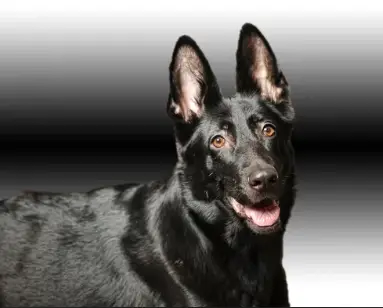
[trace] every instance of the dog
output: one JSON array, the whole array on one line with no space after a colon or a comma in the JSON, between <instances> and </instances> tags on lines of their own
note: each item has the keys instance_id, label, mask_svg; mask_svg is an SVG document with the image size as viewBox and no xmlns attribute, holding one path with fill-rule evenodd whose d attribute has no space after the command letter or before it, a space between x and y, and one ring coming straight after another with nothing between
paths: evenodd
<instances>
[{"instance_id":1,"label":"dog","mask_svg":"<svg viewBox=\"0 0 383 308\"><path fill-rule=\"evenodd\" d=\"M175 45L169 69L170 91L167 104L167 112L174 124L177 158L173 173L165 180L142 184L132 183L94 189L90 191L69 193L27 192L2 200L0 207L0 306L103 307L112 306L117 307L230 306L251 307L266 306L290 306L286 274L283 265L283 239L296 196L294 152L292 136L295 114L287 81L269 44L258 28L247 22L241 27L236 54L236 93L230 98L223 97L214 74L203 52L192 38L186 35L180 36Z\"/></svg>"}]
</instances>

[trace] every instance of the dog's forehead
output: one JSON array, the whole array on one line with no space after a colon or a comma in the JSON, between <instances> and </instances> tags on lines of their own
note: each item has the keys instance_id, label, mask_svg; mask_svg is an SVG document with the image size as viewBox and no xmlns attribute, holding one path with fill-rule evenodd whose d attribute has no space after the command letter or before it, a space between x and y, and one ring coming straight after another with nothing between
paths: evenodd
<instances>
[{"instance_id":1,"label":"dog's forehead","mask_svg":"<svg viewBox=\"0 0 383 308\"><path fill-rule=\"evenodd\" d=\"M241 98L236 97L232 98L224 99L224 104L229 111L231 118L232 122L242 121L251 118L255 120L264 118L265 117L271 116L270 110L263 101L259 100L257 96L246 98L240 97Z\"/></svg>"},{"instance_id":2,"label":"dog's forehead","mask_svg":"<svg viewBox=\"0 0 383 308\"><path fill-rule=\"evenodd\" d=\"M204 128L221 126L225 123L229 122L238 128L240 127L244 128L253 121L260 121L266 119L271 119L275 117L275 115L270 108L267 107L268 103L258 99L258 96L250 97L236 97L225 98L218 104L208 111L206 117L203 118Z\"/></svg>"}]
</instances>

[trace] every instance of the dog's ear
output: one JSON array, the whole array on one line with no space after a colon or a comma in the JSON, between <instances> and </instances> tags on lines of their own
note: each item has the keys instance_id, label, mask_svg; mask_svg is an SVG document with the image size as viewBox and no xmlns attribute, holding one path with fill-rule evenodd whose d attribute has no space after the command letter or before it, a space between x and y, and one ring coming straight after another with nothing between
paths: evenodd
<instances>
[{"instance_id":1,"label":"dog's ear","mask_svg":"<svg viewBox=\"0 0 383 308\"><path fill-rule=\"evenodd\" d=\"M259 30L253 24L247 23L241 27L236 56L237 64L236 84L238 92L248 94L255 93L259 94L262 98L277 104L283 102L290 102L289 91L289 87L286 79L284 75L280 70L275 56L268 42Z\"/></svg>"},{"instance_id":2,"label":"dog's ear","mask_svg":"<svg viewBox=\"0 0 383 308\"><path fill-rule=\"evenodd\" d=\"M203 53L194 40L188 36L185 35L180 37L177 41L173 52L172 59L169 69L170 73L170 93L167 107L168 115L185 123L189 123L201 117L206 107L221 101L221 94L214 75L210 66Z\"/></svg>"}]
</instances>

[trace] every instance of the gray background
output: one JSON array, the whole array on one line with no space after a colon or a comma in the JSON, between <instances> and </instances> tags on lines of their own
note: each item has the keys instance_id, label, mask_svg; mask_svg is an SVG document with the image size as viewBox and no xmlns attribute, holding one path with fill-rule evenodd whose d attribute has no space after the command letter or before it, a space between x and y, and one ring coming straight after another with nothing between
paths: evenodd
<instances>
[{"instance_id":1,"label":"gray background","mask_svg":"<svg viewBox=\"0 0 383 308\"><path fill-rule=\"evenodd\" d=\"M257 25L270 42L291 85L298 117L294 141L297 151L299 195L286 238L285 259L292 306L382 306L383 248L382 164L380 145L383 141L383 20L383 4L378 1L234 1L230 2L184 1L23 1L11 0L0 4L0 197L6 197L25 189L65 191L90 189L96 186L132 181L147 181L169 174L175 159L170 121L166 116L165 107L168 91L168 66L175 41L181 34L188 34L195 39L207 56L225 95L234 93L235 51L240 27L247 21Z\"/></svg>"}]
</instances>

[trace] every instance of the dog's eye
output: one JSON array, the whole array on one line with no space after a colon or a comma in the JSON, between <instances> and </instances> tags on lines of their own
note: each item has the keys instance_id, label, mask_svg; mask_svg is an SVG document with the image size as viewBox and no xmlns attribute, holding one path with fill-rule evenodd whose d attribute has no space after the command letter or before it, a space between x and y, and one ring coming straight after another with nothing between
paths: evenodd
<instances>
[{"instance_id":1,"label":"dog's eye","mask_svg":"<svg viewBox=\"0 0 383 308\"><path fill-rule=\"evenodd\" d=\"M274 136L276 133L275 127L274 126L270 124L267 124L263 126L262 130L262 134L267 137L269 138Z\"/></svg>"},{"instance_id":2,"label":"dog's eye","mask_svg":"<svg viewBox=\"0 0 383 308\"><path fill-rule=\"evenodd\" d=\"M216 148L221 148L225 145L226 141L225 138L219 135L215 136L212 140L212 145Z\"/></svg>"}]
</instances>

